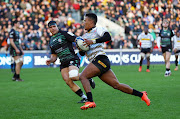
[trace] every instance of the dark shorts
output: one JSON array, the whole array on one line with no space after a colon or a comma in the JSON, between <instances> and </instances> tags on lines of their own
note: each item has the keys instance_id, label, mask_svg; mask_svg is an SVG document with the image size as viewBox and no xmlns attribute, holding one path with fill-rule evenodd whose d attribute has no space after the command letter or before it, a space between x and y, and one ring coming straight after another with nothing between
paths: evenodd
<instances>
[{"instance_id":1,"label":"dark shorts","mask_svg":"<svg viewBox=\"0 0 180 119\"><path fill-rule=\"evenodd\" d=\"M162 47L162 53L168 52L172 52L172 47L173 46L169 45L165 47Z\"/></svg>"},{"instance_id":2,"label":"dark shorts","mask_svg":"<svg viewBox=\"0 0 180 119\"><path fill-rule=\"evenodd\" d=\"M75 66L79 68L80 66L80 59L78 57L77 59L73 59L63 63L60 65L60 71L64 68L71 66Z\"/></svg>"},{"instance_id":3,"label":"dark shorts","mask_svg":"<svg viewBox=\"0 0 180 119\"><path fill-rule=\"evenodd\" d=\"M151 49L152 48L143 48L142 47L141 52L145 54L150 53Z\"/></svg>"},{"instance_id":4,"label":"dark shorts","mask_svg":"<svg viewBox=\"0 0 180 119\"><path fill-rule=\"evenodd\" d=\"M10 53L11 56L12 54L12 57L18 56L22 56L22 52L19 48L20 52L18 55L15 50L11 50Z\"/></svg>"},{"instance_id":5,"label":"dark shorts","mask_svg":"<svg viewBox=\"0 0 180 119\"><path fill-rule=\"evenodd\" d=\"M101 75L100 73L99 77L103 75L105 73L110 69L110 62L107 56L105 55L101 55L97 56L97 57L93 59L92 63L101 71Z\"/></svg>"}]
</instances>

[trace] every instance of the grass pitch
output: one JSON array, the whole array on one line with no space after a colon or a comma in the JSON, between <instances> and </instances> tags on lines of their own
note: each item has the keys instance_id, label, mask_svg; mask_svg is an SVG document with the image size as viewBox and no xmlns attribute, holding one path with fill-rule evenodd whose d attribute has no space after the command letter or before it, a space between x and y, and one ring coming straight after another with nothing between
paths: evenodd
<instances>
[{"instance_id":1,"label":"grass pitch","mask_svg":"<svg viewBox=\"0 0 180 119\"><path fill-rule=\"evenodd\" d=\"M168 77L164 77L165 67L164 65L151 65L150 73L145 72L146 68L144 64L142 72L138 72L138 65L134 66L112 66L112 69L118 78L119 82L127 84L133 88L137 90L142 91L146 90L151 101L151 105L149 107L138 97L126 94L112 88L97 78L94 78L96 84L96 88L92 91L94 100L96 103L97 107L93 109L84 110L80 110L80 107L84 104L76 104L81 98L77 96L70 89L65 83L62 79L61 75L58 68L46 68L26 69L22 69L21 74L21 78L24 79L24 82L15 82L11 81L12 75L10 72L10 69L0 69L0 119L180 119L180 71L173 71L174 66L171 67L172 72L172 76ZM82 84L78 81L76 82L82 89Z\"/></svg>"}]
</instances>

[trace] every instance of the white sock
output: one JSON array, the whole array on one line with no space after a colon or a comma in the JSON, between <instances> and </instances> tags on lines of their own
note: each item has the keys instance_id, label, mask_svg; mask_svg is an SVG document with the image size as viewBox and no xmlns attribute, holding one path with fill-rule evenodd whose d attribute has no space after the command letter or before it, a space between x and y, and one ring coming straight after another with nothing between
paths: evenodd
<instances>
[{"instance_id":1,"label":"white sock","mask_svg":"<svg viewBox=\"0 0 180 119\"><path fill-rule=\"evenodd\" d=\"M83 100L84 98L87 99L87 97L84 93L81 97Z\"/></svg>"}]
</instances>

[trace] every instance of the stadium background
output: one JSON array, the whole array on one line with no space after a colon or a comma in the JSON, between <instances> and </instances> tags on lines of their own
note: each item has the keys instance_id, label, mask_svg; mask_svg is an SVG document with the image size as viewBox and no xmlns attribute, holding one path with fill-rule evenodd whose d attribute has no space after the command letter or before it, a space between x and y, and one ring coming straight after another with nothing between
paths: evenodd
<instances>
[{"instance_id":1,"label":"stadium background","mask_svg":"<svg viewBox=\"0 0 180 119\"><path fill-rule=\"evenodd\" d=\"M168 77L164 77L164 65L160 65L152 64L150 73L145 72L146 66L144 66L141 73L138 72L138 66L133 65L125 66L111 66L112 69L118 78L120 82L125 83L139 90L146 90L151 101L151 106L147 107L140 99L130 95L125 94L115 90L98 79L94 78L96 85L96 89L92 90L97 106L96 108L85 111L80 110L79 108L83 104L76 104L79 98L75 96L63 80L59 72L59 68L28 68L37 64L36 66L46 67L45 66L43 61L50 55L47 47L50 35L47 29L47 22L50 20L57 20L60 27L65 30L71 31L77 35L81 35L83 32L81 25L82 16L89 11L97 13L100 20L103 20L104 27L106 27L110 30L113 40L113 42L105 43L104 47L109 55L111 62L117 65L123 65L119 57L125 52L123 59L125 64L137 64L139 51L135 43L138 34L142 31L144 27L149 27L155 39L157 31L161 28L162 18L169 18L170 22L170 27L176 31L179 29L180 17L180 5L179 0L125 0L75 0L9 0L0 0L0 47L1 45L0 61L0 119L86 119L84 118L93 119L147 119L179 119L180 117L179 109L180 101L179 79L180 75L179 71L172 71L172 76ZM21 23L21 28L20 32L23 48L25 52L24 68L21 75L25 82L15 82L11 81L12 75L9 69L1 69L9 66L10 57L5 55L4 51L6 44L8 33L12 27L12 22L17 18ZM163 64L162 60L162 56L159 52L155 51L153 53L153 61ZM82 87L81 83L77 82L81 88ZM174 58L170 60L174 63ZM121 29L118 33L117 29ZM82 71L84 67L79 69ZM122 49L119 49L121 44ZM36 60L36 63L31 61ZM176 66L172 65L173 69ZM32 56L37 55L35 58ZM98 25L103 25L99 23Z\"/></svg>"},{"instance_id":2,"label":"stadium background","mask_svg":"<svg viewBox=\"0 0 180 119\"><path fill-rule=\"evenodd\" d=\"M155 40L155 44L154 51L156 52L157 47L156 42L156 38L157 34L161 28L162 20L165 18L170 21L170 28L174 30L175 32L180 29L179 23L180 23L180 0L151 0L123 0L125 1L117 0L57 0L1 0L0 11L0 36L1 56L0 54L1 62L1 69L9 65L9 57L4 57L4 53L6 48L7 40L9 31L11 30L13 21L16 20L20 21L20 30L19 30L22 43L21 44L24 50L28 53L32 53L31 51L43 50L45 54L41 54L41 56L46 55L48 58L49 54L49 49L48 44L51 35L47 28L47 23L51 20L56 20L59 28L72 32L77 36L81 36L84 32L83 28L81 24L84 15L88 12L92 12L97 14L99 20L96 26L102 26L107 28L111 34L112 38L112 42L108 42L104 43L104 48L109 52L115 52L110 49L117 49L121 48L126 50L130 49L129 52L134 51L138 52L136 43L137 37L143 30L146 27L148 27L150 32L153 36ZM30 58L34 59L33 54L25 54L33 57ZM4 60L7 62L4 65ZM170 60L173 61L174 57ZM139 62L139 55L138 60ZM118 50L115 51L118 52Z\"/></svg>"}]
</instances>

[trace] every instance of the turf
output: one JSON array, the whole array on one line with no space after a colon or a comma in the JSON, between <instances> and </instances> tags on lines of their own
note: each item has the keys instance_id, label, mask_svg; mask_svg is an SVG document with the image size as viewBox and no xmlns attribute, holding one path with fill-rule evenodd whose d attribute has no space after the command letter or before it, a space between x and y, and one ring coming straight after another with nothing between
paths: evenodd
<instances>
[{"instance_id":1,"label":"turf","mask_svg":"<svg viewBox=\"0 0 180 119\"><path fill-rule=\"evenodd\" d=\"M172 71L172 76L168 77L164 77L165 65L152 65L150 73L145 72L146 68L144 64L142 72L138 72L138 66L112 66L112 69L121 83L127 84L133 88L141 91L146 90L151 101L151 105L149 107L138 97L126 94L112 88L97 78L94 78L96 84L96 88L92 91L94 100L96 103L97 107L93 109L84 110L80 110L80 106L83 104L76 104L81 98L75 95L65 83L62 79L61 75L58 68L44 68L26 69L22 69L21 76L24 80L24 82L15 82L11 81L12 74L10 73L10 69L0 69L0 119L180 119L180 71ZM82 85L79 81L75 82L82 88ZM172 65L172 69L174 68Z\"/></svg>"}]
</instances>

